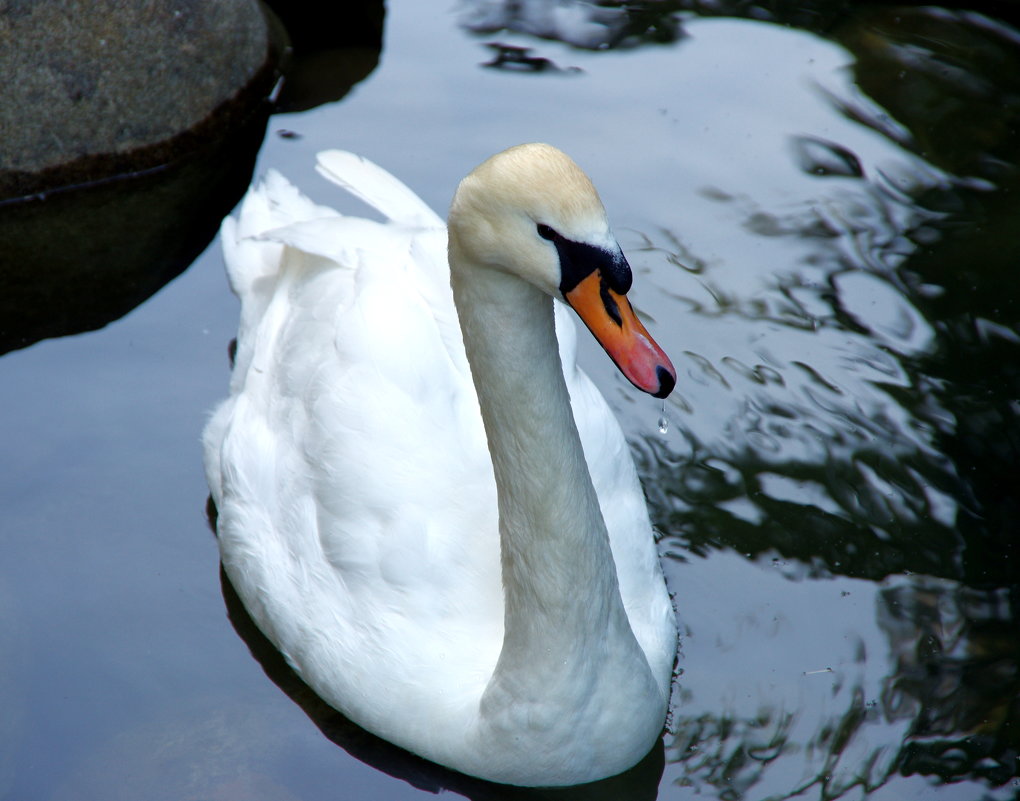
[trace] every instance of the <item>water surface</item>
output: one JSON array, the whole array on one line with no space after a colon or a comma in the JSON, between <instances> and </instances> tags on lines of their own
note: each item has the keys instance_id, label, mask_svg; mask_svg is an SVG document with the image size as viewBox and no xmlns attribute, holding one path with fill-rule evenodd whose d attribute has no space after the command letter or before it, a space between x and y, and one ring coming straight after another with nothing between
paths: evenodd
<instances>
[{"instance_id":1,"label":"water surface","mask_svg":"<svg viewBox=\"0 0 1020 801\"><path fill-rule=\"evenodd\" d=\"M824 34L760 20L673 15L669 34L627 39L606 50L576 23L552 32L583 47L505 30L474 35L464 25L479 22L404 1L389 4L380 65L341 101L272 118L257 168L277 167L321 201L354 210L312 171L313 153L332 146L361 152L391 170L442 211L461 175L496 150L522 141L547 140L569 152L593 177L637 274L635 302L679 370L678 389L666 404L636 395L591 342L582 359L622 419L640 464L685 636L666 747L621 783L580 793L585 798L1012 798L1020 775L1016 530L1020 391L1016 220L1020 36L990 19L935 10L873 10L826 20ZM215 242L192 267L142 306L100 331L39 343L0 360L6 478L0 483L4 551L0 576L0 795L14 799L245 799L423 798L445 787L472 798L516 798L518 792L455 777L401 754L337 719L287 674L221 586L197 441L208 410L227 389L227 346L238 320ZM484 67L505 46L525 49L544 69Z\"/></svg>"}]
</instances>

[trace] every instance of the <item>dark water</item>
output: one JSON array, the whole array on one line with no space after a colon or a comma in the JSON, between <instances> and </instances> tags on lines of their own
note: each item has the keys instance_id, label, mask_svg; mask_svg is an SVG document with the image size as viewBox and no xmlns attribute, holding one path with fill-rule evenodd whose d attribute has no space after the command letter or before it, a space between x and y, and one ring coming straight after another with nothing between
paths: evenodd
<instances>
[{"instance_id":1,"label":"dark water","mask_svg":"<svg viewBox=\"0 0 1020 801\"><path fill-rule=\"evenodd\" d=\"M329 146L361 151L403 178L437 209L444 209L459 176L497 149L522 141L549 140L572 154L593 177L636 272L636 303L680 371L678 390L666 405L634 395L591 344L584 363L615 407L635 445L685 634L673 715L663 750L615 783L573 793L582 798L1006 799L1020 788L1020 660L1017 529L1020 465L1020 213L1020 34L988 16L930 8L750 8L758 19L673 13L623 16L613 9L521 21L533 33L467 31L502 21L390 3L379 65L359 50L362 80L340 101L272 118L258 168L279 167L320 201L348 208L312 172L312 154ZM237 316L215 242L190 269L129 315L97 332L42 342L0 360L4 460L0 620L0 796L13 799L339 799L423 797L444 788L476 798L542 797L464 780L403 755L343 722L300 686L250 628L219 579L215 542L207 524L198 439L208 408L226 392L227 355Z\"/></svg>"}]
</instances>

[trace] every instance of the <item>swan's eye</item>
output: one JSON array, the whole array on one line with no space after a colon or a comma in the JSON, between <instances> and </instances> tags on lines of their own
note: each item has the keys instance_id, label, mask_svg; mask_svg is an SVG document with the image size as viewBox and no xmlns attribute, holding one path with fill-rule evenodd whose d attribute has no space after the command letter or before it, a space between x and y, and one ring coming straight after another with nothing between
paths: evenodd
<instances>
[{"instance_id":1,"label":"swan's eye","mask_svg":"<svg viewBox=\"0 0 1020 801\"><path fill-rule=\"evenodd\" d=\"M539 223L537 226L537 232L541 238L551 241L555 239L557 235L556 231L554 229L547 225Z\"/></svg>"}]
</instances>

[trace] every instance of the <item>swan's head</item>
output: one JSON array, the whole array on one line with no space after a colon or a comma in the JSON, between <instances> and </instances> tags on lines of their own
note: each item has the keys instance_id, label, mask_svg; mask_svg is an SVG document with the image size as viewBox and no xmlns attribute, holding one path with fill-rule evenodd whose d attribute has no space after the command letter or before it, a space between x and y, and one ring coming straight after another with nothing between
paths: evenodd
<instances>
[{"instance_id":1,"label":"swan's head","mask_svg":"<svg viewBox=\"0 0 1020 801\"><path fill-rule=\"evenodd\" d=\"M505 150L482 163L461 182L453 201L449 217L451 266L478 265L514 274L552 296L563 300L576 311L622 372L636 387L657 397L666 397L675 386L675 369L638 319L625 295L632 285L632 270L611 231L603 204L589 178L570 158L556 148L543 144L524 144Z\"/></svg>"}]
</instances>

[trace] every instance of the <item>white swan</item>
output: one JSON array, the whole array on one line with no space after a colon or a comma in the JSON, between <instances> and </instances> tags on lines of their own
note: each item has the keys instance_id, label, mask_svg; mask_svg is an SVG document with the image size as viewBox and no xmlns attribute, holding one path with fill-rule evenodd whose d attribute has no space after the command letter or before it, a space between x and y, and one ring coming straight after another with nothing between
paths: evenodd
<instances>
[{"instance_id":1,"label":"white swan","mask_svg":"<svg viewBox=\"0 0 1020 801\"><path fill-rule=\"evenodd\" d=\"M547 145L523 145L493 156L462 181L452 204L448 234L437 215L396 179L362 158L336 151L319 154L319 172L384 213L388 224L345 216L310 202L276 172L248 192L237 220L224 221L223 238L229 278L243 305L230 396L215 412L204 433L205 464L218 515L218 537L224 568L253 619L318 695L364 728L430 760L474 776L517 785L569 785L614 775L641 760L661 734L670 688L677 633L641 489L622 433L601 395L575 365L573 324L557 298L572 304L633 384L660 397L673 389L674 368L637 320L625 295L632 276L590 180L567 156Z\"/></svg>"}]
</instances>

